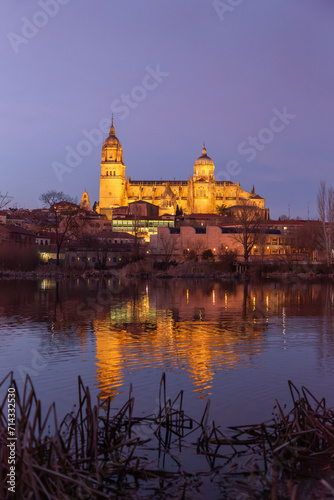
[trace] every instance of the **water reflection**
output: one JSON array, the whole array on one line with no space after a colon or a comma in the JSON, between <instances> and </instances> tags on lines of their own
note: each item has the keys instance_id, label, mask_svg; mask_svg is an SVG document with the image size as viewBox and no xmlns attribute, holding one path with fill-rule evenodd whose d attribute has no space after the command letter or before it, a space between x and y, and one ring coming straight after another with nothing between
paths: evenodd
<instances>
[{"instance_id":1,"label":"water reflection","mask_svg":"<svg viewBox=\"0 0 334 500\"><path fill-rule=\"evenodd\" d=\"M121 284L118 279L104 280L89 280L75 279L58 282L51 280L24 282L2 281L0 288L1 312L0 347L7 346L6 355L10 357L6 333L15 335L15 328L25 324L25 336L34 329L40 340L38 351L56 362L73 357L77 360L72 369L84 376L87 367L81 363L91 343L95 348L95 378L101 397L114 396L123 390L128 380L144 372L157 374L163 371L185 374L191 382L193 389L201 399L212 394L215 375L253 366L268 346L268 325L274 325L280 334L276 347L286 349L300 336L304 337L312 316L317 317L317 324L310 327L313 333L321 334L314 346L320 368L333 356L333 288L332 284L280 283L241 284L206 281L167 280L163 281L129 281ZM308 316L308 323L302 326L298 318ZM9 366L11 359L7 359L1 366Z\"/></svg>"},{"instance_id":2,"label":"water reflection","mask_svg":"<svg viewBox=\"0 0 334 500\"><path fill-rule=\"evenodd\" d=\"M163 283L138 284L130 297L128 295L111 308L108 317L98 315L94 322L96 337L97 374L99 386L103 395L110 394L110 387L115 389L122 385L122 372L131 373L138 369L158 367L162 370L184 369L193 380L194 388L203 397L210 394L215 372L223 367L228 370L233 369L240 363L252 363L253 357L261 352L264 334L267 328L268 314L264 311L253 307L252 298L247 286L241 285L237 286L209 283L202 287L196 282L189 289L189 283L180 282L176 284L168 281Z\"/></svg>"}]
</instances>

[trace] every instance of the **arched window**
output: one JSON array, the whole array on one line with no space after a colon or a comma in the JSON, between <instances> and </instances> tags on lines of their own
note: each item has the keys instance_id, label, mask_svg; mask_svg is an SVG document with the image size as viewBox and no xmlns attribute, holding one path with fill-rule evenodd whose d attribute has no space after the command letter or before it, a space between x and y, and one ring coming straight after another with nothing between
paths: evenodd
<instances>
[{"instance_id":1,"label":"arched window","mask_svg":"<svg viewBox=\"0 0 334 500\"><path fill-rule=\"evenodd\" d=\"M107 177L108 175L108 170L106 173Z\"/></svg>"},{"instance_id":2,"label":"arched window","mask_svg":"<svg viewBox=\"0 0 334 500\"><path fill-rule=\"evenodd\" d=\"M115 175L115 170L113 173L114 177Z\"/></svg>"}]
</instances>

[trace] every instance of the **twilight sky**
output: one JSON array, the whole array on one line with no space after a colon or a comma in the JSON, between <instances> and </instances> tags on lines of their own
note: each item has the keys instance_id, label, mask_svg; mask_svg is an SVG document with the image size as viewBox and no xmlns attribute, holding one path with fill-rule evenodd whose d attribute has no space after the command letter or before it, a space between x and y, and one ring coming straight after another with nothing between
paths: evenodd
<instances>
[{"instance_id":1,"label":"twilight sky","mask_svg":"<svg viewBox=\"0 0 334 500\"><path fill-rule=\"evenodd\" d=\"M126 173L133 179L187 179L193 172L193 165L205 141L208 154L214 160L216 179L240 181L242 189L250 190L255 183L256 192L265 198L273 219L290 210L291 216L307 217L309 203L310 217L316 217L316 196L320 179L334 185L333 161L334 157L333 127L334 115L334 4L333 0L153 0L37 0L2 0L0 8L1 61L0 84L0 166L0 191L9 193L18 207L33 208L40 206L39 195L52 188L80 198L84 189L88 190L92 202L98 199L101 151L101 132L90 133L93 129L104 130L113 110L116 133L122 144Z\"/></svg>"}]
</instances>

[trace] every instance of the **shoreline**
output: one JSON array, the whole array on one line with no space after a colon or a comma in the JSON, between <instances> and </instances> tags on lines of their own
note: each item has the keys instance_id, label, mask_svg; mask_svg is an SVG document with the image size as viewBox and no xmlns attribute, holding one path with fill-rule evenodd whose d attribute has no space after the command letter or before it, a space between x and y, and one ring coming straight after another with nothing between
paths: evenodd
<instances>
[{"instance_id":1,"label":"shoreline","mask_svg":"<svg viewBox=\"0 0 334 500\"><path fill-rule=\"evenodd\" d=\"M23 280L39 280L50 279L57 280L78 278L89 279L93 278L98 279L115 277L125 279L159 280L182 279L186 280L193 279L201 279L218 280L234 282L242 282L255 280L272 280L277 281L291 279L300 279L306 282L321 281L334 281L334 273L322 273L306 272L304 273L280 271L258 274L251 271L247 273L225 272L219 272L212 270L209 272L200 271L188 272L190 271L180 272L177 267L167 271L155 270L135 272L125 272L123 268L112 270L87 270L83 272L78 272L58 270L42 271L20 271L4 270L0 271L0 281Z\"/></svg>"}]
</instances>

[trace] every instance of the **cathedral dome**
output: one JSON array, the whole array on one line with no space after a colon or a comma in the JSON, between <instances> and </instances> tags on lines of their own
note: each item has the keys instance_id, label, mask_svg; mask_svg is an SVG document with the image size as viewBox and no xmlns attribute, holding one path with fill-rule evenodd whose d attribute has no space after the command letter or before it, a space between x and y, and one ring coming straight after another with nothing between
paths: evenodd
<instances>
[{"instance_id":1,"label":"cathedral dome","mask_svg":"<svg viewBox=\"0 0 334 500\"><path fill-rule=\"evenodd\" d=\"M114 136L109 135L109 136L105 141L105 145L109 145L110 146L114 145L118 145L119 143L118 137Z\"/></svg>"},{"instance_id":2,"label":"cathedral dome","mask_svg":"<svg viewBox=\"0 0 334 500\"><path fill-rule=\"evenodd\" d=\"M115 134L115 129L113 123L113 117L112 119L109 136L106 139L102 148L102 162L118 162L123 163L123 158L122 147L119 140Z\"/></svg>"},{"instance_id":3,"label":"cathedral dome","mask_svg":"<svg viewBox=\"0 0 334 500\"><path fill-rule=\"evenodd\" d=\"M213 160L209 157L208 158L205 146L205 144L202 149L202 154L195 162L194 167L199 166L207 165L210 166L214 166Z\"/></svg>"},{"instance_id":4,"label":"cathedral dome","mask_svg":"<svg viewBox=\"0 0 334 500\"><path fill-rule=\"evenodd\" d=\"M207 154L206 149L204 143L202 150L202 155L195 161L194 168L194 174L193 179L196 181L214 181L214 173L215 167L213 161Z\"/></svg>"},{"instance_id":5,"label":"cathedral dome","mask_svg":"<svg viewBox=\"0 0 334 500\"><path fill-rule=\"evenodd\" d=\"M116 146L120 145L119 139L116 137L115 133L115 129L113 125L113 120L112 118L112 123L110 129L109 137L106 139L104 145L107 146Z\"/></svg>"}]
</instances>

